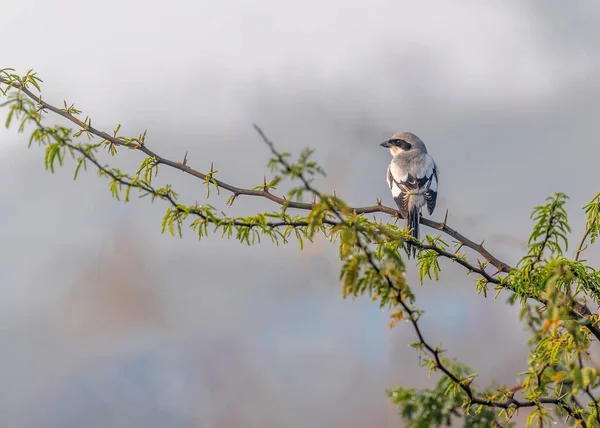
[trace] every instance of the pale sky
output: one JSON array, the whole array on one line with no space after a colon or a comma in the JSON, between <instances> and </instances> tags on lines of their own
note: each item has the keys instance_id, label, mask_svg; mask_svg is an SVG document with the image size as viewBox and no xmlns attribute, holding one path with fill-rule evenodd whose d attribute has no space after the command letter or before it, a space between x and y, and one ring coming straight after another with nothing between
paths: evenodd
<instances>
[{"instance_id":1,"label":"pale sky","mask_svg":"<svg viewBox=\"0 0 600 428\"><path fill-rule=\"evenodd\" d=\"M35 69L43 79L44 101L75 103L99 128L110 131L120 122L123 134L136 135L148 129L147 145L164 156L179 160L187 150L191 166L207 171L213 161L222 180L249 188L262 182L269 153L250 125L257 121L280 150L296 152L311 145L329 174L319 185L356 205L372 205L377 197L392 205L384 177L390 154L377 145L396 131L412 131L422 138L440 167L440 199L433 218L440 220L449 209L449 223L511 264L520 259L531 225L528 214L553 191L566 192L576 241L583 229L581 207L597 193L597 123L600 111L600 5L591 2L447 1L214 2L70 1L2 2L0 68ZM343 301L338 277L340 265L335 247L320 241L301 252L295 245L278 249L267 243L251 248L215 237L197 243L191 230L183 241L159 233L165 206L144 200L125 205L112 200L106 183L91 170L73 182L71 163L53 175L43 170L43 149L27 147L28 136L0 129L0 206L4 221L0 222L1 319L0 340L0 425L5 427L124 426L222 427L399 426L398 419L383 390L397 383L420 388L431 384L408 345L415 335L408 324L386 329L387 318L367 298ZM407 274L426 313L422 322L428 337L480 372L483 384L493 378L511 384L526 365L526 347L515 309L504 307L505 294L496 300L476 296L473 278L451 263L442 262L444 281L419 287L414 264ZM204 187L192 178L162 168L163 180L172 182L186 201L204 200ZM277 209L265 201L238 199L231 214ZM132 172L142 160L140 154L123 150L115 162ZM210 202L225 210L223 197ZM600 253L592 248L587 256L593 261Z\"/></svg>"}]
</instances>

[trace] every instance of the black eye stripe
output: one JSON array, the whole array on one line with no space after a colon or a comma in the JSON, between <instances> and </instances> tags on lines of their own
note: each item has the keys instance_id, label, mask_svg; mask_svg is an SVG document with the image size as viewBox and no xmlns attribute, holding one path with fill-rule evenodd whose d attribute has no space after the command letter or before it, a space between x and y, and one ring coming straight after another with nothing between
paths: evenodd
<instances>
[{"instance_id":1,"label":"black eye stripe","mask_svg":"<svg viewBox=\"0 0 600 428\"><path fill-rule=\"evenodd\" d=\"M391 145L399 147L403 149L404 150L411 150L409 149L413 146L412 145L404 140L400 139L390 139L389 142Z\"/></svg>"}]
</instances>

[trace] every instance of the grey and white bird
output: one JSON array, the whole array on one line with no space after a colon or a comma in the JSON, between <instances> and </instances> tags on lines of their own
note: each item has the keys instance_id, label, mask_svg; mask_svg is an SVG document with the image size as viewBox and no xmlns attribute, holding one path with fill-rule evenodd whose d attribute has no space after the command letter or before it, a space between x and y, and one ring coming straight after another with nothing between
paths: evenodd
<instances>
[{"instance_id":1,"label":"grey and white bird","mask_svg":"<svg viewBox=\"0 0 600 428\"><path fill-rule=\"evenodd\" d=\"M400 132L395 134L388 140L379 145L389 149L393 158L387 170L386 180L390 188L392 195L405 222L411 230L411 234L415 239L419 240L419 225L422 206L427 206L427 211L432 214L436 206L438 187L438 168L433 158L428 154L426 146L419 137L409 132ZM413 244L407 243L408 253L414 257L417 251Z\"/></svg>"}]
</instances>

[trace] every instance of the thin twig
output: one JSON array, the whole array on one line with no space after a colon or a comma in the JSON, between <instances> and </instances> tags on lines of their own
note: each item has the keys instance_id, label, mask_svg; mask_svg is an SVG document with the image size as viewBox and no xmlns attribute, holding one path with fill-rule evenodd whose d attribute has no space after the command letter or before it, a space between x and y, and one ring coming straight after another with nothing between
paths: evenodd
<instances>
[{"instance_id":1,"label":"thin twig","mask_svg":"<svg viewBox=\"0 0 600 428\"><path fill-rule=\"evenodd\" d=\"M578 261L581 254L582 253L587 249L587 245L585 245L585 242L591 231L590 225L587 225L584 233L578 245L575 256L574 261Z\"/></svg>"}]
</instances>

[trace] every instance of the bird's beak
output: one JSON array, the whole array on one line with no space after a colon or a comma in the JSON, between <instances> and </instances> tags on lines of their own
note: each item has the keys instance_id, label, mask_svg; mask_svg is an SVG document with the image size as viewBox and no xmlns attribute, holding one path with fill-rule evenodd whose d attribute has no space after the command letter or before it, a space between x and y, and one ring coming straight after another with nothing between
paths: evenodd
<instances>
[{"instance_id":1,"label":"bird's beak","mask_svg":"<svg viewBox=\"0 0 600 428\"><path fill-rule=\"evenodd\" d=\"M390 141L385 141L381 143L380 146L382 147L389 148L391 146L389 142Z\"/></svg>"}]
</instances>

